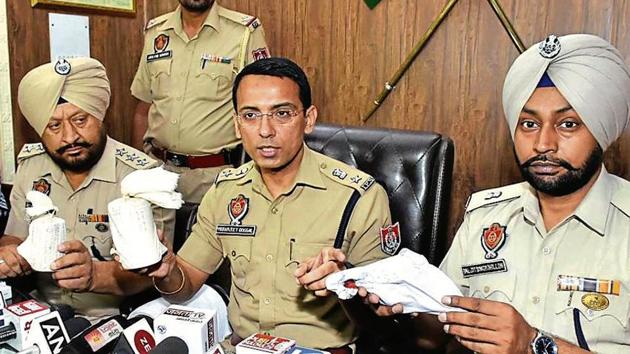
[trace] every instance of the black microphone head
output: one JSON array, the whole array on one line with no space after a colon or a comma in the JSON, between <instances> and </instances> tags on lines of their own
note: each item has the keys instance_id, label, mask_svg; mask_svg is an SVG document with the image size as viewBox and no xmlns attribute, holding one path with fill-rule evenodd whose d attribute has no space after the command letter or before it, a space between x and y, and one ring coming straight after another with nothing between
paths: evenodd
<instances>
[{"instance_id":1,"label":"black microphone head","mask_svg":"<svg viewBox=\"0 0 630 354\"><path fill-rule=\"evenodd\" d=\"M186 343L181 338L175 337L167 337L159 343L148 353L155 354L168 354L173 353L184 354L188 354L188 347Z\"/></svg>"},{"instance_id":2,"label":"black microphone head","mask_svg":"<svg viewBox=\"0 0 630 354\"><path fill-rule=\"evenodd\" d=\"M57 311L60 315L62 321L65 321L74 317L75 315L75 311L73 307L69 305L65 304L49 304L51 311Z\"/></svg>"},{"instance_id":3,"label":"black microphone head","mask_svg":"<svg viewBox=\"0 0 630 354\"><path fill-rule=\"evenodd\" d=\"M153 328L153 324L154 320L152 317L146 315L140 314L142 315L137 315L133 317L128 318L129 323L129 327L130 326L135 323L142 320L143 319L145 319L149 325L150 328Z\"/></svg>"},{"instance_id":4,"label":"black microphone head","mask_svg":"<svg viewBox=\"0 0 630 354\"><path fill-rule=\"evenodd\" d=\"M85 318L81 317L75 317L64 321L63 323L67 331L68 335L71 339L86 329L91 326L90 321Z\"/></svg>"}]
</instances>

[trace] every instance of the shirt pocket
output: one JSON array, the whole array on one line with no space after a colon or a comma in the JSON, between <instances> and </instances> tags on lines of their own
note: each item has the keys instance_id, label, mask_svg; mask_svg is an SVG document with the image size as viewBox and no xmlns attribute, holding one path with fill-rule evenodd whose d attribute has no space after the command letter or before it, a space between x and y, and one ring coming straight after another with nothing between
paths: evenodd
<instances>
[{"instance_id":1,"label":"shirt pocket","mask_svg":"<svg viewBox=\"0 0 630 354\"><path fill-rule=\"evenodd\" d=\"M214 62L209 61L204 65L200 65L195 75L195 81L192 92L190 92L190 96L200 97L206 100L210 100L221 101L227 97L231 97L231 92L234 74L232 64L228 63Z\"/></svg>"},{"instance_id":2,"label":"shirt pocket","mask_svg":"<svg viewBox=\"0 0 630 354\"><path fill-rule=\"evenodd\" d=\"M468 296L507 303L512 303L516 285L516 272L506 272L504 273L500 273L481 275L471 278Z\"/></svg>"},{"instance_id":3,"label":"shirt pocket","mask_svg":"<svg viewBox=\"0 0 630 354\"><path fill-rule=\"evenodd\" d=\"M321 252L322 248L331 246L330 244L318 243L301 242L290 239L288 247L289 253L285 263L284 279L280 279L281 283L287 285L287 295L292 298L299 297L305 298L308 297L314 297L312 291L304 289L303 286L296 284L294 273L300 263L311 257L316 257Z\"/></svg>"},{"instance_id":4,"label":"shirt pocket","mask_svg":"<svg viewBox=\"0 0 630 354\"><path fill-rule=\"evenodd\" d=\"M223 251L223 255L229 259L231 272L232 282L235 286L243 290L247 287L247 276L254 276L249 271L251 259L251 253L252 239L249 237L240 237L230 236L228 237L222 237Z\"/></svg>"},{"instance_id":5,"label":"shirt pocket","mask_svg":"<svg viewBox=\"0 0 630 354\"><path fill-rule=\"evenodd\" d=\"M617 343L630 344L630 330L628 326L630 315L630 297L628 286L623 286L621 294L618 296L607 294L600 294L576 291L572 294L568 293L569 301L562 302L556 312L557 316L566 318L565 322L573 326L578 316L582 331L585 340L591 348L599 343Z\"/></svg>"},{"instance_id":6,"label":"shirt pocket","mask_svg":"<svg viewBox=\"0 0 630 354\"><path fill-rule=\"evenodd\" d=\"M151 93L154 100L164 99L167 95L170 87L171 69L172 59L160 59L149 63L149 69L151 76Z\"/></svg>"}]
</instances>

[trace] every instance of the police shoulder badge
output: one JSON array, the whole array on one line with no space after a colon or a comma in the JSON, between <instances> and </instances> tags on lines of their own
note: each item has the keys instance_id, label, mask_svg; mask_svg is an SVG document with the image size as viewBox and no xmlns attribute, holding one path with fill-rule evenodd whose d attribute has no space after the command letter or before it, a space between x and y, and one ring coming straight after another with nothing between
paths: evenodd
<instances>
[{"instance_id":1,"label":"police shoulder badge","mask_svg":"<svg viewBox=\"0 0 630 354\"><path fill-rule=\"evenodd\" d=\"M493 223L488 227L483 229L482 233L481 240L482 247L486 253L485 256L486 259L495 259L498 255L498 251L502 248L505 243L507 236L506 230L507 226L502 226L498 223Z\"/></svg>"},{"instance_id":2,"label":"police shoulder badge","mask_svg":"<svg viewBox=\"0 0 630 354\"><path fill-rule=\"evenodd\" d=\"M268 49L265 47L261 48L259 48L252 51L252 55L254 60L255 61L263 59L269 58L270 56Z\"/></svg>"},{"instance_id":3,"label":"police shoulder badge","mask_svg":"<svg viewBox=\"0 0 630 354\"><path fill-rule=\"evenodd\" d=\"M399 222L392 225L388 225L380 229L380 234L381 248L383 252L389 255L394 255L398 250L401 244L401 240L400 227Z\"/></svg>"},{"instance_id":4,"label":"police shoulder badge","mask_svg":"<svg viewBox=\"0 0 630 354\"><path fill-rule=\"evenodd\" d=\"M242 220L246 215L249 209L249 198L246 198L243 194L239 194L236 198L232 198L228 206L228 214L231 220L230 225L242 225Z\"/></svg>"},{"instance_id":5,"label":"police shoulder badge","mask_svg":"<svg viewBox=\"0 0 630 354\"><path fill-rule=\"evenodd\" d=\"M44 194L49 195L50 195L50 191L51 185L46 179L42 178L39 179L33 182L32 187L32 191L37 191Z\"/></svg>"}]
</instances>

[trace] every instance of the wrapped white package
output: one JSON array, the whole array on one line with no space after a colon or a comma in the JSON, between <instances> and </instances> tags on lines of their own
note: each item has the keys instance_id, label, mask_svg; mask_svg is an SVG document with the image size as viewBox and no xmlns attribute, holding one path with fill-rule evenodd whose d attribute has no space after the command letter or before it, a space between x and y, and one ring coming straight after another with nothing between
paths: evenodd
<instances>
[{"instance_id":1,"label":"wrapped white package","mask_svg":"<svg viewBox=\"0 0 630 354\"><path fill-rule=\"evenodd\" d=\"M413 313L418 312L435 314L452 311L465 311L458 308L447 306L440 302L443 297L449 295L463 295L459 289L448 276L427 261L425 257L405 248L398 255L381 260L365 266L348 269L328 276L326 280L326 287L337 294L340 299L347 300L356 295L359 287L364 287L368 292L378 295L384 305L392 306L396 304L403 304L404 313Z\"/></svg>"},{"instance_id":2,"label":"wrapped white package","mask_svg":"<svg viewBox=\"0 0 630 354\"><path fill-rule=\"evenodd\" d=\"M50 265L57 259L64 255L58 251L58 245L66 241L66 229L64 220L53 215L58 209L54 206L51 199L46 195L36 191L31 191L27 193L26 198L30 205L26 210L26 214L30 217L29 231L29 235L17 248L17 252L30 264L32 269L39 272L51 272Z\"/></svg>"},{"instance_id":3,"label":"wrapped white package","mask_svg":"<svg viewBox=\"0 0 630 354\"><path fill-rule=\"evenodd\" d=\"M160 261L167 248L159 241L150 203L144 199L124 197L114 200L108 204L110 227L112 238L115 248L112 253L117 254L124 269L137 269L146 267L155 264Z\"/></svg>"},{"instance_id":4,"label":"wrapped white package","mask_svg":"<svg viewBox=\"0 0 630 354\"><path fill-rule=\"evenodd\" d=\"M121 182L121 195L126 196L140 198L147 200L152 203L164 208L171 209L179 209L183 203L182 195L176 191L179 174L164 170L161 166L156 168L144 170L136 170L125 177Z\"/></svg>"},{"instance_id":5,"label":"wrapped white package","mask_svg":"<svg viewBox=\"0 0 630 354\"><path fill-rule=\"evenodd\" d=\"M115 248L111 252L118 255L124 269L139 269L155 264L160 261L167 249L159 240L151 208L152 203L164 208L173 209L178 209L183 203L182 197L180 193L175 192L179 175L165 170L160 167L151 169L134 171L125 177L121 182L121 191L123 197L110 202L108 206L109 218L112 237Z\"/></svg>"}]
</instances>

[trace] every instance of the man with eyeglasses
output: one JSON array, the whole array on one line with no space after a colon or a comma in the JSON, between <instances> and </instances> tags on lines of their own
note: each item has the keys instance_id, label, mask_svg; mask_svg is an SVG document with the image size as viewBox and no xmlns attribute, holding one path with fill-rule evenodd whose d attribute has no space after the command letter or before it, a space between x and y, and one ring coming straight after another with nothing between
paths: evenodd
<instances>
[{"instance_id":1,"label":"man with eyeglasses","mask_svg":"<svg viewBox=\"0 0 630 354\"><path fill-rule=\"evenodd\" d=\"M311 91L305 74L295 63L283 58L269 58L250 64L236 77L233 93L233 102L236 113L234 120L236 131L252 161L240 167L222 171L200 205L197 224L177 256L169 252L160 268L152 274L157 288L169 301L180 302L190 298L227 256L231 265L232 281L229 308L229 320L234 332L231 343L235 344L241 339L259 331L296 339L299 345L329 350L333 353L351 353L350 345L355 338L355 329L342 310L339 302L326 291L322 281L326 275L345 268L345 264L363 265L383 258L396 251L381 245L379 233L390 226L390 215L387 196L383 188L370 176L343 163L310 150L304 143L304 135L312 131L319 112L311 102ZM315 259L324 260L323 264L306 272L300 264ZM342 250L348 258L340 257Z\"/></svg>"}]
</instances>

